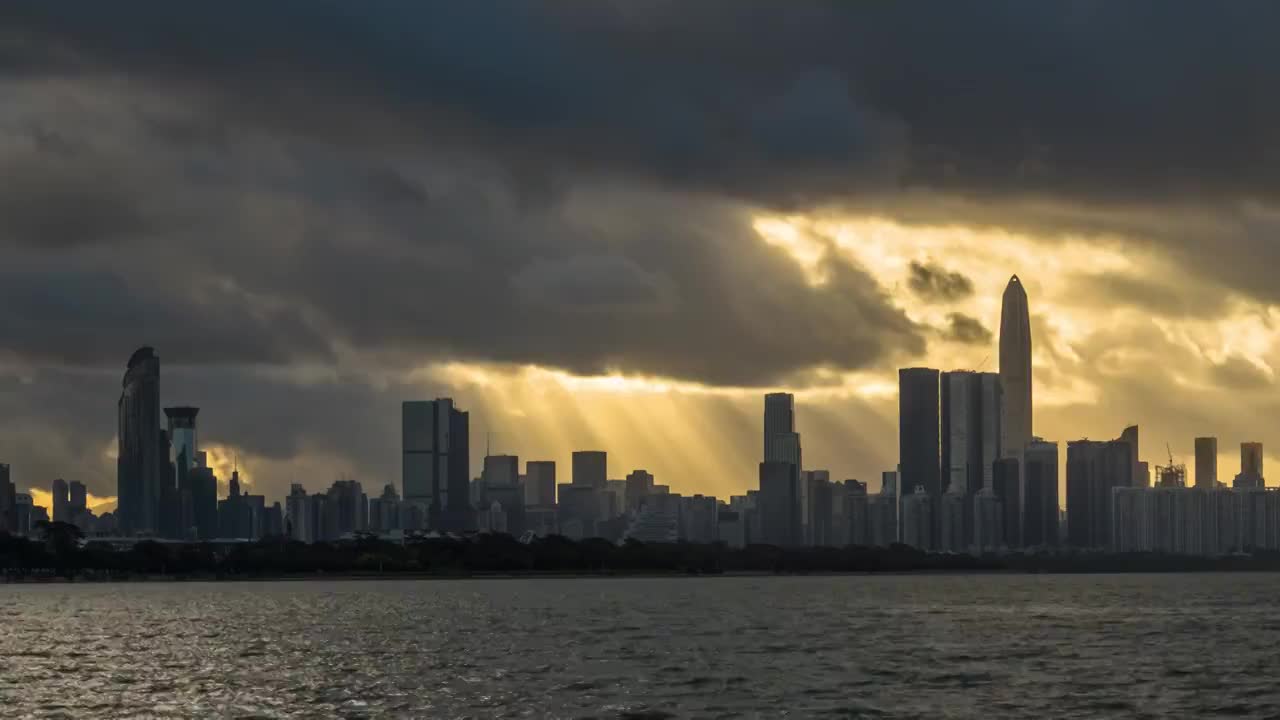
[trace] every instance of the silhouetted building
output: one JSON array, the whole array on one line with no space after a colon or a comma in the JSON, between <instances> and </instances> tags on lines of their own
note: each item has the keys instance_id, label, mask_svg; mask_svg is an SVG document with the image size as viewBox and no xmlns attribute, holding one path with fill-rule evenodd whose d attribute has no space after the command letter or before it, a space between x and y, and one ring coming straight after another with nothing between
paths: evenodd
<instances>
[{"instance_id":1,"label":"silhouetted building","mask_svg":"<svg viewBox=\"0 0 1280 720\"><path fill-rule=\"evenodd\" d=\"M572 453L572 484L579 486L589 486L599 490L606 489L608 477L607 468L607 453L602 451L577 451Z\"/></svg>"},{"instance_id":2,"label":"silhouetted building","mask_svg":"<svg viewBox=\"0 0 1280 720\"><path fill-rule=\"evenodd\" d=\"M53 522L71 522L69 487L65 480L58 478L53 481L51 487L51 505Z\"/></svg>"},{"instance_id":3,"label":"silhouetted building","mask_svg":"<svg viewBox=\"0 0 1280 720\"><path fill-rule=\"evenodd\" d=\"M193 520L198 539L207 540L217 537L219 533L219 520L217 479L212 468L208 468L206 452L196 451L196 465L188 472Z\"/></svg>"},{"instance_id":4,"label":"silhouetted building","mask_svg":"<svg viewBox=\"0 0 1280 720\"><path fill-rule=\"evenodd\" d=\"M781 461L765 461L759 467L758 517L760 528L759 542L780 546L794 546L800 544L800 516L798 492L799 481L797 466L791 462Z\"/></svg>"},{"instance_id":5,"label":"silhouetted building","mask_svg":"<svg viewBox=\"0 0 1280 720\"><path fill-rule=\"evenodd\" d=\"M1003 293L999 345L999 373L1003 395L1002 452L1007 456L1018 457L1033 435L1032 366L1032 343L1027 295L1018 275L1013 275Z\"/></svg>"},{"instance_id":6,"label":"silhouetted building","mask_svg":"<svg viewBox=\"0 0 1280 720\"><path fill-rule=\"evenodd\" d=\"M774 444L773 440L776 436L790 434L795 432L794 412L794 396L789 393L771 393L765 395L764 410L763 461L788 461L787 457L779 457L774 454Z\"/></svg>"},{"instance_id":7,"label":"silhouetted building","mask_svg":"<svg viewBox=\"0 0 1280 720\"><path fill-rule=\"evenodd\" d=\"M637 512L645 499L653 492L654 484L654 476L643 469L637 469L628 475L626 479L624 510L632 513Z\"/></svg>"},{"instance_id":8,"label":"silhouetted building","mask_svg":"<svg viewBox=\"0 0 1280 720\"><path fill-rule=\"evenodd\" d=\"M121 532L125 534L153 534L158 531L162 482L159 441L161 432L159 383L160 360L151 347L142 347L131 356L122 383L122 391L118 404L117 514Z\"/></svg>"},{"instance_id":9,"label":"silhouetted building","mask_svg":"<svg viewBox=\"0 0 1280 720\"><path fill-rule=\"evenodd\" d=\"M1111 504L1114 487L1132 487L1133 464L1131 455L1132 445L1124 440L1100 441L1079 440L1068 443L1067 474L1067 515L1069 544L1083 548L1105 549L1111 545L1112 520L1111 515Z\"/></svg>"},{"instance_id":10,"label":"silhouetted building","mask_svg":"<svg viewBox=\"0 0 1280 720\"><path fill-rule=\"evenodd\" d=\"M383 534L403 529L402 518L402 504L393 484L387 483L380 497L368 499L368 513L369 519L368 530L375 533Z\"/></svg>"},{"instance_id":11,"label":"silhouetted building","mask_svg":"<svg viewBox=\"0 0 1280 720\"><path fill-rule=\"evenodd\" d=\"M1139 426L1133 425L1125 428L1117 440L1129 444L1133 467L1131 475L1130 487L1146 487L1150 485L1150 478L1148 474L1144 474L1140 467L1140 457Z\"/></svg>"},{"instance_id":12,"label":"silhouetted building","mask_svg":"<svg viewBox=\"0 0 1280 720\"><path fill-rule=\"evenodd\" d=\"M1023 547L1022 531L1023 527L1022 517L1023 507L1023 484L1021 474L1021 464L1018 458L1002 458L993 463L993 488L995 496L999 500L1002 514L1000 544L1007 548L1014 549ZM1025 453L1023 463L1030 463L1030 445Z\"/></svg>"},{"instance_id":13,"label":"silhouetted building","mask_svg":"<svg viewBox=\"0 0 1280 720\"><path fill-rule=\"evenodd\" d=\"M11 470L8 464L0 463L0 531L6 531L13 534L26 534L26 530L20 526L18 503L18 496L15 483L11 480Z\"/></svg>"},{"instance_id":14,"label":"silhouetted building","mask_svg":"<svg viewBox=\"0 0 1280 720\"><path fill-rule=\"evenodd\" d=\"M941 480L943 493L953 492L962 498L959 503L961 526L953 529L954 537L939 545L943 550L962 551L972 541L972 497L980 488L992 486L994 462L1001 457L1001 393L999 376L994 373L980 373L968 371L954 371L940 374L941 417ZM953 507L944 502L941 518L948 521ZM961 544L953 547L957 538Z\"/></svg>"},{"instance_id":15,"label":"silhouetted building","mask_svg":"<svg viewBox=\"0 0 1280 720\"><path fill-rule=\"evenodd\" d=\"M367 498L360 483L355 480L338 480L333 483L327 493L324 522L326 533L326 539L336 539L346 535L367 530Z\"/></svg>"},{"instance_id":16,"label":"silhouetted building","mask_svg":"<svg viewBox=\"0 0 1280 720\"><path fill-rule=\"evenodd\" d=\"M571 539L578 540L596 536L596 523L599 518L599 502L596 488L589 484L578 484L571 483L558 485L558 523L561 534Z\"/></svg>"},{"instance_id":17,"label":"silhouetted building","mask_svg":"<svg viewBox=\"0 0 1280 720\"><path fill-rule=\"evenodd\" d=\"M184 458L188 468L195 466L198 449L196 422L199 408L186 406L164 408L164 412L168 421L168 433L175 459ZM179 474L183 471L179 464Z\"/></svg>"},{"instance_id":18,"label":"silhouetted building","mask_svg":"<svg viewBox=\"0 0 1280 720\"><path fill-rule=\"evenodd\" d=\"M407 401L402 404L402 489L405 505L417 504L424 508L431 528L440 530L461 531L474 528L474 513L470 496L469 419L468 413L457 410L451 399L443 398L432 401Z\"/></svg>"},{"instance_id":19,"label":"silhouetted building","mask_svg":"<svg viewBox=\"0 0 1280 720\"><path fill-rule=\"evenodd\" d=\"M1022 525L1021 546L1026 547L1057 546L1060 534L1059 527L1060 508L1059 499L1059 466L1058 443L1034 437L1024 454L1023 475L1021 486L1023 492L1021 517Z\"/></svg>"},{"instance_id":20,"label":"silhouetted building","mask_svg":"<svg viewBox=\"0 0 1280 720\"><path fill-rule=\"evenodd\" d=\"M1263 445L1259 442L1243 442L1241 446L1241 469L1232 484L1235 489L1265 488L1265 481L1263 471Z\"/></svg>"},{"instance_id":21,"label":"silhouetted building","mask_svg":"<svg viewBox=\"0 0 1280 720\"><path fill-rule=\"evenodd\" d=\"M698 494L690 497L670 496L679 498L679 539L695 543L712 543L718 540L717 521L717 500L713 497Z\"/></svg>"},{"instance_id":22,"label":"silhouetted building","mask_svg":"<svg viewBox=\"0 0 1280 720\"><path fill-rule=\"evenodd\" d=\"M992 487L985 487L973 496L973 548L980 553L994 551L1006 545L1006 534L1003 528L1004 515L1002 503Z\"/></svg>"},{"instance_id":23,"label":"silhouetted building","mask_svg":"<svg viewBox=\"0 0 1280 720\"><path fill-rule=\"evenodd\" d=\"M556 465L554 461L528 461L526 465L525 502L527 506L542 506L547 507L556 505Z\"/></svg>"},{"instance_id":24,"label":"silhouetted building","mask_svg":"<svg viewBox=\"0 0 1280 720\"><path fill-rule=\"evenodd\" d=\"M505 516L505 531L518 538L525 531L524 512L524 492L519 484L519 461L517 456L511 455L490 456L485 456L482 474L484 489L484 497L481 507L488 507L492 512L492 507L496 502Z\"/></svg>"},{"instance_id":25,"label":"silhouetted building","mask_svg":"<svg viewBox=\"0 0 1280 720\"><path fill-rule=\"evenodd\" d=\"M941 496L939 427L940 423L939 370L927 368L906 368L899 370L899 481L898 490L900 503L905 503L905 498L914 496L917 488L922 489L937 503ZM917 538L927 538L921 547L932 548L936 529L912 527L914 532L925 533ZM930 521L935 520L931 505L928 515ZM905 518L902 525L905 533Z\"/></svg>"},{"instance_id":26,"label":"silhouetted building","mask_svg":"<svg viewBox=\"0 0 1280 720\"><path fill-rule=\"evenodd\" d=\"M238 470L234 470L230 479L228 497L218 502L218 537L226 539L249 539L253 537L253 521L252 510L245 496L241 492Z\"/></svg>"},{"instance_id":27,"label":"silhouetted building","mask_svg":"<svg viewBox=\"0 0 1280 720\"><path fill-rule=\"evenodd\" d=\"M1195 461L1195 472L1194 483L1195 487L1205 489L1212 489L1217 487L1218 477L1217 469L1218 457L1218 445L1216 437L1198 437L1194 439Z\"/></svg>"},{"instance_id":28,"label":"silhouetted building","mask_svg":"<svg viewBox=\"0 0 1280 720\"><path fill-rule=\"evenodd\" d=\"M934 527L940 525L935 519L936 499L923 486L917 485L915 491L901 498L902 529L901 543L926 551L934 550L933 539L938 534L933 531Z\"/></svg>"},{"instance_id":29,"label":"silhouetted building","mask_svg":"<svg viewBox=\"0 0 1280 720\"><path fill-rule=\"evenodd\" d=\"M960 485L950 486L942 496L938 506L940 515L939 522L940 532L938 536L937 549L943 552L961 553L966 552L969 542L966 531L967 523L966 516L972 507L967 508L971 503L970 497Z\"/></svg>"},{"instance_id":30,"label":"silhouetted building","mask_svg":"<svg viewBox=\"0 0 1280 720\"><path fill-rule=\"evenodd\" d=\"M837 514L838 520L833 519L836 544L840 546L869 546L873 544L872 539L867 488L866 484L855 479L849 479L836 488L836 499L834 505L843 509Z\"/></svg>"},{"instance_id":31,"label":"silhouetted building","mask_svg":"<svg viewBox=\"0 0 1280 720\"><path fill-rule=\"evenodd\" d=\"M801 484L800 496L804 505L801 509L802 517L802 544L814 546L828 546L832 544L831 531L833 508L833 497L829 471L825 470L802 471L800 472Z\"/></svg>"},{"instance_id":32,"label":"silhouetted building","mask_svg":"<svg viewBox=\"0 0 1280 720\"><path fill-rule=\"evenodd\" d=\"M68 486L68 509L72 519L88 510L87 499L87 488L81 481L71 481Z\"/></svg>"},{"instance_id":33,"label":"silhouetted building","mask_svg":"<svg viewBox=\"0 0 1280 720\"><path fill-rule=\"evenodd\" d=\"M13 519L14 525L10 528L13 533L26 536L32 533L34 522L33 512L35 507L32 496L25 493L15 493L14 498L14 508ZM15 483L10 482L9 486L13 487Z\"/></svg>"},{"instance_id":34,"label":"silhouetted building","mask_svg":"<svg viewBox=\"0 0 1280 720\"><path fill-rule=\"evenodd\" d=\"M736 510L728 510L727 506L719 509L717 515L717 538L719 542L723 542L728 548L743 548L747 543L747 531L744 513Z\"/></svg>"}]
</instances>

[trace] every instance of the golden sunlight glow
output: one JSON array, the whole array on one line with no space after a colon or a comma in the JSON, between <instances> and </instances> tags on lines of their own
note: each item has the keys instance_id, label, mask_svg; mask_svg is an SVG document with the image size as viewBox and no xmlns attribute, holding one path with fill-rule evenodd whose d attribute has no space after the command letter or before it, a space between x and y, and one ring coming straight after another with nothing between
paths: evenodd
<instances>
[{"instance_id":1,"label":"golden sunlight glow","mask_svg":"<svg viewBox=\"0 0 1280 720\"><path fill-rule=\"evenodd\" d=\"M234 470L238 468L240 485L243 491L254 484L254 476L245 468L245 453L231 446L212 443L204 443L198 448L206 453L208 466L213 469L218 481L220 488L226 488Z\"/></svg>"},{"instance_id":2,"label":"golden sunlight glow","mask_svg":"<svg viewBox=\"0 0 1280 720\"><path fill-rule=\"evenodd\" d=\"M753 220L753 228L767 244L784 249L803 271L808 282L814 286L824 284L828 279L822 263L827 253L826 245L812 236L809 231L808 224L801 217L772 218L760 217Z\"/></svg>"},{"instance_id":3,"label":"golden sunlight glow","mask_svg":"<svg viewBox=\"0 0 1280 720\"><path fill-rule=\"evenodd\" d=\"M86 502L89 509L98 515L108 512L112 512L116 509L117 497L102 497L87 493ZM51 491L37 488L31 488L25 491L32 497L34 506L46 508L52 518L52 496Z\"/></svg>"}]
</instances>

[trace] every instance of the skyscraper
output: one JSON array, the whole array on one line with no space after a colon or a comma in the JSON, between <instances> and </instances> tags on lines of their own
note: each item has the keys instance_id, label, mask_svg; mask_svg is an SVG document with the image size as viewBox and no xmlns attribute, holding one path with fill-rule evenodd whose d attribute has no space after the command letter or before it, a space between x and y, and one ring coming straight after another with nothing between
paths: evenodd
<instances>
[{"instance_id":1,"label":"skyscraper","mask_svg":"<svg viewBox=\"0 0 1280 720\"><path fill-rule=\"evenodd\" d=\"M982 488L991 487L994 463L1000 456L1001 393L999 376L994 373L979 373L968 371L954 371L941 374L941 420L942 484L945 488L960 485L966 495L972 495Z\"/></svg>"},{"instance_id":2,"label":"skyscraper","mask_svg":"<svg viewBox=\"0 0 1280 720\"><path fill-rule=\"evenodd\" d=\"M1023 503L1021 545L1025 547L1052 546L1058 544L1059 494L1058 471L1058 443L1033 437L1024 454L1023 469Z\"/></svg>"},{"instance_id":3,"label":"skyscraper","mask_svg":"<svg viewBox=\"0 0 1280 720\"><path fill-rule=\"evenodd\" d=\"M779 546L794 546L800 543L798 480L797 466L789 462L779 461L766 461L759 464L759 519L760 531L758 536L763 543Z\"/></svg>"},{"instance_id":4,"label":"skyscraper","mask_svg":"<svg viewBox=\"0 0 1280 720\"><path fill-rule=\"evenodd\" d=\"M185 457L185 469L180 463L177 471L180 478L184 475L184 471L195 467L198 448L196 429L196 419L199 409L194 407L184 407L165 407L164 412L168 420L168 430L174 456L176 460Z\"/></svg>"},{"instance_id":5,"label":"skyscraper","mask_svg":"<svg viewBox=\"0 0 1280 720\"><path fill-rule=\"evenodd\" d=\"M509 455L490 456L484 457L484 466L482 471L484 494L481 510L491 509L493 504L497 502L507 519L507 532L518 538L525 530L524 516L525 500L519 484L519 456Z\"/></svg>"},{"instance_id":6,"label":"skyscraper","mask_svg":"<svg viewBox=\"0 0 1280 720\"><path fill-rule=\"evenodd\" d=\"M70 522L71 518L69 492L69 486L65 480L59 478L54 480L51 486L52 522Z\"/></svg>"},{"instance_id":7,"label":"skyscraper","mask_svg":"<svg viewBox=\"0 0 1280 720\"><path fill-rule=\"evenodd\" d=\"M607 467L607 453L603 451L574 451L572 455L572 484L589 486L602 491L607 485L608 478Z\"/></svg>"},{"instance_id":8,"label":"skyscraper","mask_svg":"<svg viewBox=\"0 0 1280 720\"><path fill-rule=\"evenodd\" d=\"M554 461L527 461L526 466L525 501L526 505L548 507L556 504L556 465Z\"/></svg>"},{"instance_id":9,"label":"skyscraper","mask_svg":"<svg viewBox=\"0 0 1280 720\"><path fill-rule=\"evenodd\" d=\"M1068 442L1067 473L1067 524L1069 545L1084 548L1108 548L1111 544L1112 528L1111 513L1113 489L1132 487L1133 479L1132 444L1124 440L1100 441L1081 440Z\"/></svg>"},{"instance_id":10,"label":"skyscraper","mask_svg":"<svg viewBox=\"0 0 1280 720\"><path fill-rule=\"evenodd\" d=\"M122 534L155 533L158 529L162 473L159 461L161 436L159 379L161 362L152 347L141 347L130 357L122 383L122 391L118 404L118 446L117 475L118 515Z\"/></svg>"},{"instance_id":11,"label":"skyscraper","mask_svg":"<svg viewBox=\"0 0 1280 720\"><path fill-rule=\"evenodd\" d=\"M1032 373L1031 351L1032 346L1027 295L1018 275L1013 275L1003 295L999 345L999 373L1003 392L1004 408L1002 426L1003 438L1002 447L1004 455L1018 457L1030 441L1033 432Z\"/></svg>"},{"instance_id":12,"label":"skyscraper","mask_svg":"<svg viewBox=\"0 0 1280 720\"><path fill-rule=\"evenodd\" d=\"M932 521L935 515L931 510L939 505L941 493L939 427L939 370L927 368L905 368L899 370L899 450L900 456L898 481L899 511L905 512L904 506L907 498L914 498L918 489L923 490L931 500L930 511L918 516ZM918 541L922 532L932 533L932 530L912 527ZM901 525L905 533L906 523L902 520ZM932 547L932 540L924 546Z\"/></svg>"},{"instance_id":13,"label":"skyscraper","mask_svg":"<svg viewBox=\"0 0 1280 720\"><path fill-rule=\"evenodd\" d=\"M19 524L19 514L16 487L11 478L9 464L0 463L0 531L6 531L13 534L22 534L27 531Z\"/></svg>"},{"instance_id":14,"label":"skyscraper","mask_svg":"<svg viewBox=\"0 0 1280 720\"><path fill-rule=\"evenodd\" d=\"M87 510L87 488L81 481L72 481L68 487L68 505L69 519L72 521Z\"/></svg>"},{"instance_id":15,"label":"skyscraper","mask_svg":"<svg viewBox=\"0 0 1280 720\"><path fill-rule=\"evenodd\" d=\"M1216 437L1198 437L1194 439L1195 462L1195 468L1194 487L1212 489L1216 487L1218 478L1217 472L1218 448Z\"/></svg>"},{"instance_id":16,"label":"skyscraper","mask_svg":"<svg viewBox=\"0 0 1280 720\"><path fill-rule=\"evenodd\" d=\"M1139 469L1140 446L1139 425L1133 425L1125 428L1121 434L1119 440L1130 445L1133 468L1130 487L1149 487L1149 479L1146 473Z\"/></svg>"},{"instance_id":17,"label":"skyscraper","mask_svg":"<svg viewBox=\"0 0 1280 720\"><path fill-rule=\"evenodd\" d=\"M773 439L777 436L795 432L794 415L794 396L789 393L771 393L765 395L764 410L763 457L765 461L781 459L772 456L774 446Z\"/></svg>"},{"instance_id":18,"label":"skyscraper","mask_svg":"<svg viewBox=\"0 0 1280 720\"><path fill-rule=\"evenodd\" d=\"M452 399L443 398L432 401L405 401L402 405L402 490L405 505L424 508L431 529L457 531L472 529L474 525L474 513L470 503L469 414L455 408Z\"/></svg>"},{"instance_id":19,"label":"skyscraper","mask_svg":"<svg viewBox=\"0 0 1280 720\"><path fill-rule=\"evenodd\" d=\"M1263 444L1259 442L1243 442L1241 446L1241 474L1250 477L1255 477L1260 480L1265 477L1263 470ZM1257 485L1262 486L1261 481Z\"/></svg>"}]
</instances>

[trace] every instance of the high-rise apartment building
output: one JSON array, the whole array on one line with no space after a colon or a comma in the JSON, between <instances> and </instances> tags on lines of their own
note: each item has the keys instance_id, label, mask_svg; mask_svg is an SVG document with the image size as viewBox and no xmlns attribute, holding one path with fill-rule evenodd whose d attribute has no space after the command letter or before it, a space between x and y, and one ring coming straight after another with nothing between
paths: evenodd
<instances>
[{"instance_id":1,"label":"high-rise apartment building","mask_svg":"<svg viewBox=\"0 0 1280 720\"><path fill-rule=\"evenodd\" d=\"M1112 528L1111 513L1113 489L1133 487L1132 444L1123 440L1101 441L1080 440L1068 442L1067 473L1067 515L1068 543L1076 547L1102 549L1110 546Z\"/></svg>"}]
</instances>

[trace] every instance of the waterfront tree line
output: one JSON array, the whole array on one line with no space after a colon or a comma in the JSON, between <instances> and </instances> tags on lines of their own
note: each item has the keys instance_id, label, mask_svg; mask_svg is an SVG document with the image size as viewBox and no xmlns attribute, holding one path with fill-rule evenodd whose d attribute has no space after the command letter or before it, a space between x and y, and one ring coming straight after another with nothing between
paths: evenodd
<instances>
[{"instance_id":1,"label":"waterfront tree line","mask_svg":"<svg viewBox=\"0 0 1280 720\"><path fill-rule=\"evenodd\" d=\"M559 536L537 538L525 543L504 534L479 534L463 537L414 536L399 544L365 534L344 541L308 544L281 537L232 544L141 541L125 548L85 539L75 525L57 522L44 524L36 538L0 534L0 565L7 580L58 578L75 579L237 579L326 576L458 576L590 574L595 575L660 574L710 575L748 573L777 574L955 572L1003 571L1024 572L1098 572L1280 570L1280 553L1266 552L1217 558L1199 558L1158 554L1048 553L974 556L930 553L899 544L888 547L777 547L763 544L734 549L723 544L681 543L644 544L630 541L617 545L602 539L575 541Z\"/></svg>"}]
</instances>

